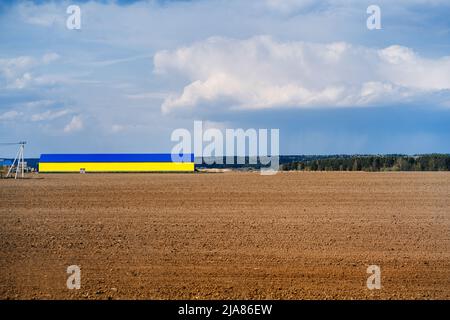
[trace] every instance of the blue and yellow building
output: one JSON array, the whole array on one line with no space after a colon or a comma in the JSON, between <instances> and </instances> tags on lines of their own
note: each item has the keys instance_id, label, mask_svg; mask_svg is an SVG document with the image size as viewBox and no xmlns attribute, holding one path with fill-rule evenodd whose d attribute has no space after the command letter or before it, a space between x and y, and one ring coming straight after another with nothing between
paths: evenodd
<instances>
[{"instance_id":1,"label":"blue and yellow building","mask_svg":"<svg viewBox=\"0 0 450 320\"><path fill-rule=\"evenodd\" d=\"M163 154L41 154L39 164L39 172L44 173L69 172L194 172L194 154L179 155Z\"/></svg>"}]
</instances>

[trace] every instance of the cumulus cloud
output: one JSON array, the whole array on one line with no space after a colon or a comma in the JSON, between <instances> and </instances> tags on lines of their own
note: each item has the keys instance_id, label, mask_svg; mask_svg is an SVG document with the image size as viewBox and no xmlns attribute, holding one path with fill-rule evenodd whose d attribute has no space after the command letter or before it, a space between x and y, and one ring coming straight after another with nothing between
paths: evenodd
<instances>
[{"instance_id":1,"label":"cumulus cloud","mask_svg":"<svg viewBox=\"0 0 450 320\"><path fill-rule=\"evenodd\" d=\"M37 58L30 56L22 56L4 59L0 59L0 74L6 81L6 88L11 89L23 89L31 84L39 84L39 78L36 79L31 72L36 67L49 64L57 60L60 56L56 53L45 53L41 58Z\"/></svg>"},{"instance_id":2,"label":"cumulus cloud","mask_svg":"<svg viewBox=\"0 0 450 320\"><path fill-rule=\"evenodd\" d=\"M0 59L0 74L7 78L14 78L19 74L24 72L32 67L36 65L36 61L33 57L27 56L20 56L14 58L4 59Z\"/></svg>"},{"instance_id":3,"label":"cumulus cloud","mask_svg":"<svg viewBox=\"0 0 450 320\"><path fill-rule=\"evenodd\" d=\"M443 57L438 59L425 59L416 54L412 49L396 45L378 51L380 60L380 73L392 82L404 87L417 89L430 90L445 90L450 89L450 56Z\"/></svg>"},{"instance_id":4,"label":"cumulus cloud","mask_svg":"<svg viewBox=\"0 0 450 320\"><path fill-rule=\"evenodd\" d=\"M83 122L80 116L73 116L70 122L64 127L64 131L65 133L69 133L82 130L84 126Z\"/></svg>"},{"instance_id":5,"label":"cumulus cloud","mask_svg":"<svg viewBox=\"0 0 450 320\"><path fill-rule=\"evenodd\" d=\"M161 106L164 113L177 109L194 109L200 105L212 105L225 101L234 109L264 109L282 107L296 107L306 108L318 106L345 107L408 101L412 97L450 88L450 57L435 59L423 58L411 49L396 45L381 49L375 49L342 42L320 44L304 42L279 42L267 36L258 36L243 40L216 37L171 51L159 51L154 58L155 73L187 78L186 84L180 93L166 98Z\"/></svg>"}]
</instances>

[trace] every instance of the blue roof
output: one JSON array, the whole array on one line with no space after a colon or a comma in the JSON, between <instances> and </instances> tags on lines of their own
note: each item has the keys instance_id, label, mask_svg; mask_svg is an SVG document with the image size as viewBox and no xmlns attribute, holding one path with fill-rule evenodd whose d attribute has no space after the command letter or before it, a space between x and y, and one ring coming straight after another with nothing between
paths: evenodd
<instances>
[{"instance_id":1,"label":"blue roof","mask_svg":"<svg viewBox=\"0 0 450 320\"><path fill-rule=\"evenodd\" d=\"M41 154L40 158L40 162L46 163L53 162L194 162L194 154L179 154L181 155L173 154L175 155L169 154Z\"/></svg>"},{"instance_id":2,"label":"blue roof","mask_svg":"<svg viewBox=\"0 0 450 320\"><path fill-rule=\"evenodd\" d=\"M13 161L14 160L8 159L0 159L0 165L7 166L8 166L12 165Z\"/></svg>"}]
</instances>

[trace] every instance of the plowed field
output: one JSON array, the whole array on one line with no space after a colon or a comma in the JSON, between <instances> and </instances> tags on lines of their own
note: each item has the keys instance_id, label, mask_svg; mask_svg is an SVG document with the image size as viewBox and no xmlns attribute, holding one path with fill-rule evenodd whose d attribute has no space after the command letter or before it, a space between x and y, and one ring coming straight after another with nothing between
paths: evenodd
<instances>
[{"instance_id":1,"label":"plowed field","mask_svg":"<svg viewBox=\"0 0 450 320\"><path fill-rule=\"evenodd\" d=\"M122 299L345 299L450 299L450 173L386 173L288 172L264 177L256 173L228 172L204 174L98 174L40 175L24 180L0 180L0 298L5 299ZM68 265L78 265L81 269L81 290L69 290L66 286ZM366 285L368 265L378 265L381 269L381 290L369 290Z\"/></svg>"}]
</instances>

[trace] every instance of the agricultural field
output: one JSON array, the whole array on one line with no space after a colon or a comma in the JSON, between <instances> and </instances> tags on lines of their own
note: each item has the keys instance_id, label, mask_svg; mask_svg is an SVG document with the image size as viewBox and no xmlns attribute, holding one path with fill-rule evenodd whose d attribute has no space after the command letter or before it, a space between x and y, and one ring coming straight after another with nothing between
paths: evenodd
<instances>
[{"instance_id":1,"label":"agricultural field","mask_svg":"<svg viewBox=\"0 0 450 320\"><path fill-rule=\"evenodd\" d=\"M380 173L348 172L282 172L272 176L262 176L257 173L227 172L221 173L171 174L41 174L25 180L0 180L0 299L315 299L450 299L450 172L402 172ZM381 269L381 290L369 290L366 285L368 265L378 265ZM81 269L81 289L69 290L66 286L69 265L78 265Z\"/></svg>"}]
</instances>

